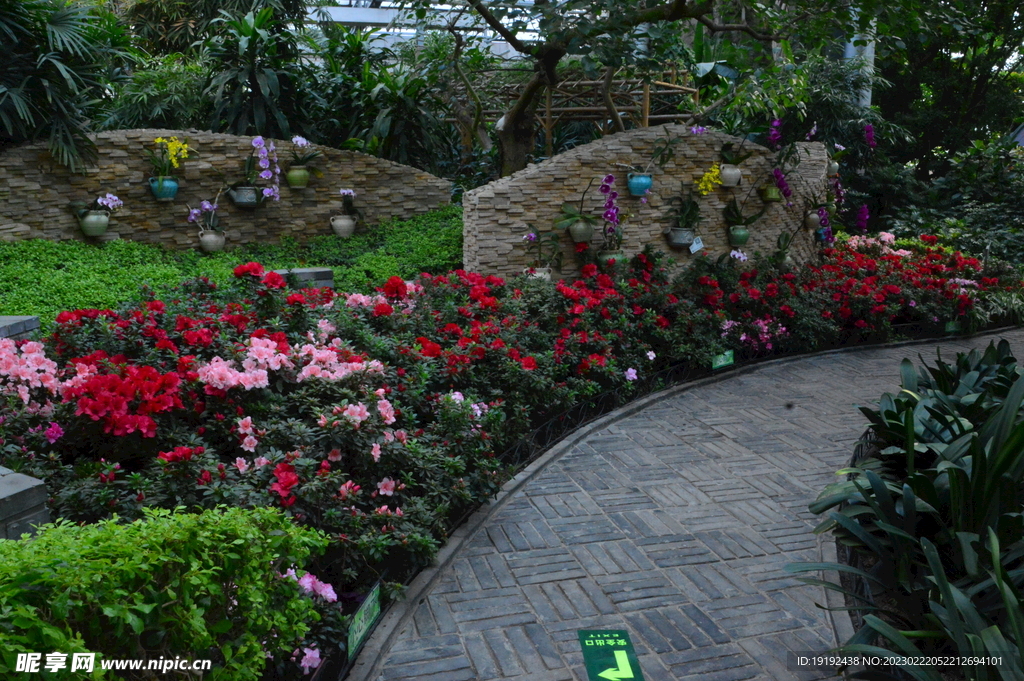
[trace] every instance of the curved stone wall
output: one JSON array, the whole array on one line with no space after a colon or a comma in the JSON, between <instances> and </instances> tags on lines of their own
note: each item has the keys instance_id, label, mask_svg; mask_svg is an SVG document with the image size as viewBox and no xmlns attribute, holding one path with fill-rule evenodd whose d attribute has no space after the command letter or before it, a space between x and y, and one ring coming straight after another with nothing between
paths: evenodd
<instances>
[{"instance_id":1,"label":"curved stone wall","mask_svg":"<svg viewBox=\"0 0 1024 681\"><path fill-rule=\"evenodd\" d=\"M669 125L617 133L576 148L464 194L464 262L467 270L504 275L520 272L530 261L522 240L531 224L540 230L549 231L563 201L577 202L590 181L610 173L616 175L620 209L630 214L624 225L623 249L631 256L650 243L671 254L678 263L687 264L697 255L670 250L661 231L672 224L671 200L682 192L682 185L695 190L697 181L720 157L721 146L728 141L739 147L740 139L719 133L691 134L687 126ZM806 261L814 254L813 232L803 227L806 201L824 196L827 154L821 143L798 143L799 164L786 175L794 194L790 208L783 203L770 204L766 213L750 227L751 238L743 250L749 254L775 252L777 238L782 231L797 232L789 251L796 261ZM743 150L755 153L741 164L744 181L736 188L720 187L706 196L697 195L703 218L696 230L711 256L730 251L722 209L735 196L746 214L756 213L763 205L754 188L774 183L770 175L777 153L747 141ZM622 164L644 166L650 161L657 140L667 135L684 137L675 147L674 159L662 169L653 168L654 184L646 204L628 194ZM563 273L576 273L573 245L568 235L562 235ZM603 199L595 185L587 195L585 211L600 217Z\"/></svg>"},{"instance_id":2,"label":"curved stone wall","mask_svg":"<svg viewBox=\"0 0 1024 681\"><path fill-rule=\"evenodd\" d=\"M197 206L202 199L212 199L221 185L240 179L244 161L251 149L251 138L191 130L183 131L141 129L103 132L93 136L100 153L97 165L79 176L54 163L42 142L12 148L0 155L0 240L17 240L33 238L85 240L68 205L69 201L89 201L109 191L123 200L125 207L112 216L108 233L102 239L122 238L181 250L198 245L197 228L186 222L187 204ZM407 217L435 209L450 201L451 182L416 169L357 152L320 147L325 153L315 163L324 173L323 178L312 178L308 188L294 191L282 185L280 202L267 202L254 211L238 209L224 196L219 211L229 246L253 242L278 242L284 235L300 239L331 232L329 218L341 211L340 188L351 188L357 192L356 203L369 225L391 217ZM176 172L181 188L173 203L156 202L149 189L148 178L153 172L144 151L157 136L186 138L193 153ZM282 169L286 170L291 142L276 141Z\"/></svg>"}]
</instances>

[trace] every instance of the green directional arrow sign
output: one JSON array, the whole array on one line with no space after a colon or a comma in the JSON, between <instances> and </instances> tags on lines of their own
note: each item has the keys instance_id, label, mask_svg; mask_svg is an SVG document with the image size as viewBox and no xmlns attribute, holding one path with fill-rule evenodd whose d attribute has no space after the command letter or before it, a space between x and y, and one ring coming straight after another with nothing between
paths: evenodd
<instances>
[{"instance_id":1,"label":"green directional arrow sign","mask_svg":"<svg viewBox=\"0 0 1024 681\"><path fill-rule=\"evenodd\" d=\"M589 681L619 681L624 680L645 681L628 633L623 630L579 630L578 633Z\"/></svg>"}]
</instances>

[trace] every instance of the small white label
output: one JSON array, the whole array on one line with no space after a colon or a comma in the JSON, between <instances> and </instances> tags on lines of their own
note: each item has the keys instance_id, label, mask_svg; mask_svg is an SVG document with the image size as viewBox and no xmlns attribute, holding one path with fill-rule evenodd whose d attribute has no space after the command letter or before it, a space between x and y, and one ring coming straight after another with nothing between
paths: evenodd
<instances>
[{"instance_id":1,"label":"small white label","mask_svg":"<svg viewBox=\"0 0 1024 681\"><path fill-rule=\"evenodd\" d=\"M695 253L700 250L704 248L704 245L700 237L696 237L692 243L689 248L691 254Z\"/></svg>"}]
</instances>

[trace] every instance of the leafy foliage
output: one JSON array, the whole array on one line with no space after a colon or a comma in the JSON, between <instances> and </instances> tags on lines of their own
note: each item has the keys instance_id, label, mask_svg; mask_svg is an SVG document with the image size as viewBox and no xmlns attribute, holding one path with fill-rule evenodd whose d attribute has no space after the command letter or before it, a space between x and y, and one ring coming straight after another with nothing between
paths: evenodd
<instances>
[{"instance_id":1,"label":"leafy foliage","mask_svg":"<svg viewBox=\"0 0 1024 681\"><path fill-rule=\"evenodd\" d=\"M0 73L0 138L9 143L47 137L49 150L58 163L78 169L94 157L96 151L87 136L89 111L93 100L102 96L104 69L108 60L115 55L122 33L112 16L96 6L68 3L61 0L3 0L0 4L0 36L6 48L4 69Z\"/></svg>"},{"instance_id":2,"label":"leafy foliage","mask_svg":"<svg viewBox=\"0 0 1024 681\"><path fill-rule=\"evenodd\" d=\"M181 656L214 660L214 678L259 679L269 654L288 656L316 617L312 601L302 596L298 584L280 576L287 568L303 566L327 545L323 534L296 526L283 513L267 508L249 510L221 508L194 514L147 508L141 519L125 525L116 518L86 526L63 522L41 528L36 538L0 542L0 612L5 613L0 628L0 672L14 676L17 653L57 650L63 653L93 651L105 658L149 658Z\"/></svg>"}]
</instances>

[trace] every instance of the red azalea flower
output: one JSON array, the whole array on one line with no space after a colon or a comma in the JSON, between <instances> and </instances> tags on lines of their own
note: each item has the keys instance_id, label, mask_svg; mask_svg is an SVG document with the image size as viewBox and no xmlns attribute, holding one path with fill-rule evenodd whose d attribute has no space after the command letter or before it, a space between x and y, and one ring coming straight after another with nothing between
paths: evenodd
<instances>
[{"instance_id":1,"label":"red azalea flower","mask_svg":"<svg viewBox=\"0 0 1024 681\"><path fill-rule=\"evenodd\" d=\"M240 278L246 275L249 275L259 277L263 276L265 271L262 265L257 262L251 262L237 266L233 271L234 276Z\"/></svg>"},{"instance_id":2,"label":"red azalea flower","mask_svg":"<svg viewBox=\"0 0 1024 681\"><path fill-rule=\"evenodd\" d=\"M421 347L421 355L424 357L440 357L442 350L440 345L431 341L424 337L417 337L417 342Z\"/></svg>"},{"instance_id":3,"label":"red azalea flower","mask_svg":"<svg viewBox=\"0 0 1024 681\"><path fill-rule=\"evenodd\" d=\"M590 263L583 266L581 273L583 277L589 277L594 276L597 272L597 268L595 264ZM577 252L579 252L579 248L577 246Z\"/></svg>"},{"instance_id":4,"label":"red azalea flower","mask_svg":"<svg viewBox=\"0 0 1024 681\"><path fill-rule=\"evenodd\" d=\"M286 300L286 304L291 305L303 305L306 303L306 299L304 295L300 293L294 293L287 296Z\"/></svg>"},{"instance_id":5,"label":"red azalea flower","mask_svg":"<svg viewBox=\"0 0 1024 681\"><path fill-rule=\"evenodd\" d=\"M373 314L374 317L389 316L395 311L392 306L386 303L381 302L374 307Z\"/></svg>"},{"instance_id":6,"label":"red azalea flower","mask_svg":"<svg viewBox=\"0 0 1024 681\"><path fill-rule=\"evenodd\" d=\"M520 363L524 370L531 371L537 368L537 361L531 356L521 358Z\"/></svg>"},{"instance_id":7,"label":"red azalea flower","mask_svg":"<svg viewBox=\"0 0 1024 681\"><path fill-rule=\"evenodd\" d=\"M262 281L263 284L269 288L278 289L286 287L287 283L281 275L273 271L266 274Z\"/></svg>"},{"instance_id":8,"label":"red azalea flower","mask_svg":"<svg viewBox=\"0 0 1024 681\"><path fill-rule=\"evenodd\" d=\"M384 294L389 297L403 299L407 296L408 288L404 280L400 277L396 276L391 276L385 283L383 287Z\"/></svg>"}]
</instances>

